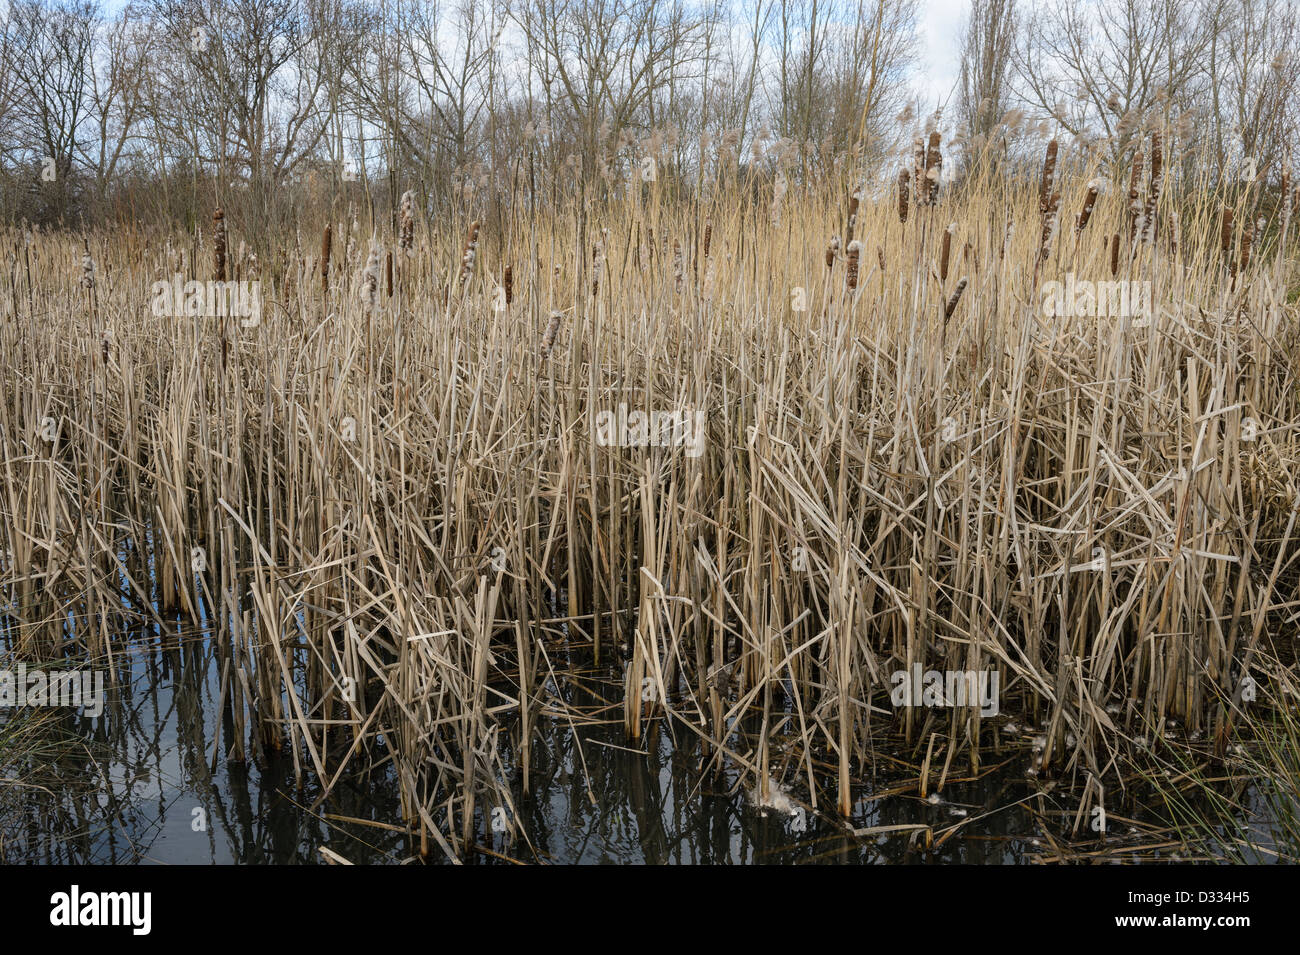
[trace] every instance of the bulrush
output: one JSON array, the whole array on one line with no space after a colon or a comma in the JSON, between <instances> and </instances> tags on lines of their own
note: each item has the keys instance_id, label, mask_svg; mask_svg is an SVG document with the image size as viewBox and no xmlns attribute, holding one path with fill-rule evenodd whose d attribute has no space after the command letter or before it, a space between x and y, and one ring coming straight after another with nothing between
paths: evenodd
<instances>
[{"instance_id":1,"label":"bulrush","mask_svg":"<svg viewBox=\"0 0 1300 955\"><path fill-rule=\"evenodd\" d=\"M214 277L216 281L226 281L227 238L223 212L221 208L217 208L213 216L214 232Z\"/></svg>"},{"instance_id":2,"label":"bulrush","mask_svg":"<svg viewBox=\"0 0 1300 955\"><path fill-rule=\"evenodd\" d=\"M848 208L846 234L846 242L851 244L854 239L856 223L860 204L860 190L855 189L851 195Z\"/></svg>"},{"instance_id":3,"label":"bulrush","mask_svg":"<svg viewBox=\"0 0 1300 955\"><path fill-rule=\"evenodd\" d=\"M1163 154L1161 134L1153 131L1151 139L1150 183L1141 218L1141 235L1143 243L1149 243L1154 239L1156 232L1157 210L1163 179Z\"/></svg>"},{"instance_id":4,"label":"bulrush","mask_svg":"<svg viewBox=\"0 0 1300 955\"><path fill-rule=\"evenodd\" d=\"M331 225L327 223L325 227L322 239L321 252L321 282L323 291L328 290L329 272L332 247L332 229Z\"/></svg>"},{"instance_id":5,"label":"bulrush","mask_svg":"<svg viewBox=\"0 0 1300 955\"><path fill-rule=\"evenodd\" d=\"M940 264L939 272L941 282L946 282L949 266L952 239L958 225L954 221L946 229L944 233L941 245Z\"/></svg>"},{"instance_id":6,"label":"bulrush","mask_svg":"<svg viewBox=\"0 0 1300 955\"><path fill-rule=\"evenodd\" d=\"M1138 188L1140 184L1144 165L1144 154L1140 151L1135 154L1130 179L1130 184L1128 196L1129 208L1130 233L1129 238L1131 243L1136 239L1142 212L1142 205Z\"/></svg>"},{"instance_id":7,"label":"bulrush","mask_svg":"<svg viewBox=\"0 0 1300 955\"><path fill-rule=\"evenodd\" d=\"M832 236L825 253L825 260L828 270L832 269L840 247L840 240L838 236Z\"/></svg>"},{"instance_id":8,"label":"bulrush","mask_svg":"<svg viewBox=\"0 0 1300 955\"><path fill-rule=\"evenodd\" d=\"M564 314L560 311L552 311L548 323L543 335L540 347L540 358L543 362L548 358L554 346Z\"/></svg>"},{"instance_id":9,"label":"bulrush","mask_svg":"<svg viewBox=\"0 0 1300 955\"><path fill-rule=\"evenodd\" d=\"M1220 230L1221 253L1227 258L1231 258L1234 211L1225 205L1222 214Z\"/></svg>"},{"instance_id":10,"label":"bulrush","mask_svg":"<svg viewBox=\"0 0 1300 955\"><path fill-rule=\"evenodd\" d=\"M926 160L926 187L927 203L931 205L937 203L942 165L942 156L940 150L941 137L939 131L935 131L930 134Z\"/></svg>"},{"instance_id":11,"label":"bulrush","mask_svg":"<svg viewBox=\"0 0 1300 955\"><path fill-rule=\"evenodd\" d=\"M1058 216L1060 200L1060 192L1054 192L1048 200L1042 216L1042 228L1040 246L1040 255L1045 261L1049 256Z\"/></svg>"},{"instance_id":12,"label":"bulrush","mask_svg":"<svg viewBox=\"0 0 1300 955\"><path fill-rule=\"evenodd\" d=\"M907 169L900 170L898 181L898 212L900 223L905 224L907 220L909 211L909 204L910 180Z\"/></svg>"},{"instance_id":13,"label":"bulrush","mask_svg":"<svg viewBox=\"0 0 1300 955\"><path fill-rule=\"evenodd\" d=\"M404 253L409 256L413 255L414 213L414 204L415 198L413 190L408 190L401 196L400 209L400 229L399 246Z\"/></svg>"},{"instance_id":14,"label":"bulrush","mask_svg":"<svg viewBox=\"0 0 1300 955\"><path fill-rule=\"evenodd\" d=\"M1058 143L1057 139L1052 139L1047 145L1040 183L1039 203L1040 213L1047 214L1049 210L1049 204L1052 198L1057 161Z\"/></svg>"},{"instance_id":15,"label":"bulrush","mask_svg":"<svg viewBox=\"0 0 1300 955\"><path fill-rule=\"evenodd\" d=\"M924 204L928 193L926 178L926 151L924 141L918 137L914 142L914 168L913 173L915 198L918 205Z\"/></svg>"},{"instance_id":16,"label":"bulrush","mask_svg":"<svg viewBox=\"0 0 1300 955\"><path fill-rule=\"evenodd\" d=\"M593 296L598 294L604 258L604 239L602 237L597 239L593 245L592 256L592 270L593 274L591 291Z\"/></svg>"},{"instance_id":17,"label":"bulrush","mask_svg":"<svg viewBox=\"0 0 1300 955\"><path fill-rule=\"evenodd\" d=\"M508 265L504 267L503 278L503 286L506 305L509 306L513 300L513 280L512 267Z\"/></svg>"},{"instance_id":18,"label":"bulrush","mask_svg":"<svg viewBox=\"0 0 1300 955\"><path fill-rule=\"evenodd\" d=\"M1110 252L1110 269L1113 277L1117 275L1119 267L1120 234L1116 233L1112 236Z\"/></svg>"},{"instance_id":19,"label":"bulrush","mask_svg":"<svg viewBox=\"0 0 1300 955\"><path fill-rule=\"evenodd\" d=\"M788 182L784 174L778 170L775 178L773 188L773 198L770 210L771 224L775 227L780 225L782 202L788 190Z\"/></svg>"},{"instance_id":20,"label":"bulrush","mask_svg":"<svg viewBox=\"0 0 1300 955\"><path fill-rule=\"evenodd\" d=\"M680 241L674 238L673 247L674 285L676 293L681 293L683 288L684 274L684 261Z\"/></svg>"},{"instance_id":21,"label":"bulrush","mask_svg":"<svg viewBox=\"0 0 1300 955\"><path fill-rule=\"evenodd\" d=\"M1240 271L1244 273L1250 265L1253 244L1257 233L1261 231L1264 225L1264 221L1261 217L1253 228L1248 224L1243 229L1241 246Z\"/></svg>"},{"instance_id":22,"label":"bulrush","mask_svg":"<svg viewBox=\"0 0 1300 955\"><path fill-rule=\"evenodd\" d=\"M479 232L479 220L473 220L469 226L466 242L462 252L459 284L463 288L472 277L475 265Z\"/></svg>"},{"instance_id":23,"label":"bulrush","mask_svg":"<svg viewBox=\"0 0 1300 955\"><path fill-rule=\"evenodd\" d=\"M1080 234L1087 225L1090 219L1102 185L1101 180L1095 179L1089 182L1082 210L1076 218L1075 229L1076 236Z\"/></svg>"},{"instance_id":24,"label":"bulrush","mask_svg":"<svg viewBox=\"0 0 1300 955\"><path fill-rule=\"evenodd\" d=\"M95 286L95 265L90 253L87 239L83 239L82 274L80 281L80 285L84 288L92 290Z\"/></svg>"},{"instance_id":25,"label":"bulrush","mask_svg":"<svg viewBox=\"0 0 1300 955\"><path fill-rule=\"evenodd\" d=\"M964 275L958 282L952 294L949 298L945 306L944 315L945 323L950 319L960 300L968 283L968 278Z\"/></svg>"},{"instance_id":26,"label":"bulrush","mask_svg":"<svg viewBox=\"0 0 1300 955\"><path fill-rule=\"evenodd\" d=\"M358 294L363 306L366 311L373 310L377 303L380 266L380 248L377 242L372 238L366 262L360 274L360 280Z\"/></svg>"},{"instance_id":27,"label":"bulrush","mask_svg":"<svg viewBox=\"0 0 1300 955\"><path fill-rule=\"evenodd\" d=\"M861 250L861 242L853 239L847 246L847 274L846 279L848 290L853 291L857 288L859 267L859 261Z\"/></svg>"},{"instance_id":28,"label":"bulrush","mask_svg":"<svg viewBox=\"0 0 1300 955\"><path fill-rule=\"evenodd\" d=\"M1158 131L1152 133L1151 144L1150 193L1158 201L1161 191L1163 179L1163 144L1161 135Z\"/></svg>"},{"instance_id":29,"label":"bulrush","mask_svg":"<svg viewBox=\"0 0 1300 955\"><path fill-rule=\"evenodd\" d=\"M713 229L712 220L706 218L704 226L702 242L702 257L707 260L710 254Z\"/></svg>"}]
</instances>

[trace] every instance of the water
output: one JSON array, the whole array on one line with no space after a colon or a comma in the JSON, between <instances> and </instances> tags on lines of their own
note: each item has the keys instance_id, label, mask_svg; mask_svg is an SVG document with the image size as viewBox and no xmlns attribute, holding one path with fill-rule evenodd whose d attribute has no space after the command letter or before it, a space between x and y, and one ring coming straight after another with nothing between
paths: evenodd
<instances>
[{"instance_id":1,"label":"water","mask_svg":"<svg viewBox=\"0 0 1300 955\"><path fill-rule=\"evenodd\" d=\"M518 837L512 840L480 818L476 850L465 862L494 864L508 859L558 863L1016 863L1055 858L1057 843L1125 862L1185 859L1178 849L1149 847L1169 841L1155 832L1163 822L1140 801L1110 811L1142 822L1113 825L1105 842L1071 832L1078 796L1041 791L1027 776L1023 746L986 757L986 770L978 779L960 780L967 764L957 758L938 800L920 798L898 754L883 754L855 792L854 814L846 827L834 812L834 766L815 766L822 789L822 812L760 810L737 771L703 772L695 735L683 726L659 719L641 742L626 739L618 710L605 710L607 720L571 727L566 720L544 719L534 743L530 793L514 780ZM399 863L417 858L418 843L393 827L400 819L397 785L391 770L341 780L323 803L305 756L300 774L290 753L238 766L224 759L230 731L218 711L220 676L214 644L202 634L131 639L119 657L119 679L99 720L56 710L38 735L42 754L25 767L0 766L0 779L31 778L43 789L0 784L0 859L9 863L312 864L323 863L322 846L356 863ZM559 688L569 703L598 715L599 698L619 698L617 663L602 670L588 669ZM804 767L782 764L775 745L773 767L794 800L809 803ZM1260 798L1250 793L1243 823L1265 843L1269 829ZM862 836L849 829L919 827ZM936 844L926 848L922 827L930 827Z\"/></svg>"}]
</instances>

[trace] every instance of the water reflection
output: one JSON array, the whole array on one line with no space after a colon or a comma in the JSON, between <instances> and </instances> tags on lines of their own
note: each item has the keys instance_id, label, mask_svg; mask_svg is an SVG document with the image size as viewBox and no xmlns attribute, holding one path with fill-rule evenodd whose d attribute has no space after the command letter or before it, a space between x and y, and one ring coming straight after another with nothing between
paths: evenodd
<instances>
[{"instance_id":1,"label":"water reflection","mask_svg":"<svg viewBox=\"0 0 1300 955\"><path fill-rule=\"evenodd\" d=\"M225 759L231 729L219 710L222 677L212 641L172 632L129 639L114 657L110 695L100 720L65 711L42 711L36 752L0 769L7 780L31 777L44 788L0 789L0 859L12 863L322 863L321 846L357 863L396 863L417 858L418 844L401 829L398 790L391 772L342 778L323 802L314 775L289 752L244 766ZM533 742L529 792L516 777L513 796L520 815L517 839L492 830L490 807L480 808L476 850L465 862L483 864L514 860L566 863L726 864L731 863L1021 863L1042 852L1043 805L1065 811L1032 794L1016 759L976 780L948 783L936 805L909 792L877 798L900 782L877 776L857 791L852 828L932 827L937 844L925 847L922 828L857 837L835 818L831 767L818 767L823 813L806 811L800 823L791 815L757 810L737 771L704 772L694 733L660 720L638 745L625 738L617 711L601 711L616 690L619 675L612 668L551 689L594 716L576 727L563 718L545 717ZM802 768L785 766L781 773L796 799L809 803ZM947 839L944 833L964 820L970 821Z\"/></svg>"}]
</instances>

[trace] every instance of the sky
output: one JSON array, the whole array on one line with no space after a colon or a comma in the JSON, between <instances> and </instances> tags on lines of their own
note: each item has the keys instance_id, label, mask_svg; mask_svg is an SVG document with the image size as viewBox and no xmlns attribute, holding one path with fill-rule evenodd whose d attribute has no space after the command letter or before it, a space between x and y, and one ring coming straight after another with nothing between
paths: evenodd
<instances>
[{"instance_id":1,"label":"sky","mask_svg":"<svg viewBox=\"0 0 1300 955\"><path fill-rule=\"evenodd\" d=\"M958 75L958 35L967 15L970 0L921 0L919 20L919 47L917 87L927 98L926 109L933 108L936 102L954 97ZM124 6L127 0L104 0L105 11L113 15Z\"/></svg>"},{"instance_id":2,"label":"sky","mask_svg":"<svg viewBox=\"0 0 1300 955\"><path fill-rule=\"evenodd\" d=\"M954 104L958 70L959 52L958 35L969 11L969 0L922 0L919 21L920 46L918 69L918 88L929 95L928 107L933 107L935 102L950 98Z\"/></svg>"}]
</instances>

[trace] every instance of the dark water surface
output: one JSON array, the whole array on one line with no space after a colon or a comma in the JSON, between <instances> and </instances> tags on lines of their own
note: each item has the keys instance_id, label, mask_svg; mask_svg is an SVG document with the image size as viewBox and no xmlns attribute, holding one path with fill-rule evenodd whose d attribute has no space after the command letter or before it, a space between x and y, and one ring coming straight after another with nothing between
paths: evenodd
<instances>
[{"instance_id":1,"label":"dark water surface","mask_svg":"<svg viewBox=\"0 0 1300 955\"><path fill-rule=\"evenodd\" d=\"M322 846L357 864L416 861L418 845L405 833L387 827L400 825L399 799L392 771L340 781L324 804L314 808L319 790L304 756L300 774L289 752L260 764L230 765L224 756L230 733L218 711L220 680L214 645L201 635L181 639L135 639L119 658L119 679L99 720L63 710L40 730L44 754L33 757L40 787L16 789L11 780L27 777L14 766L0 767L0 809L0 860L11 863L310 864L323 863ZM1078 796L1045 794L1026 774L1028 759L1013 746L985 765L999 767L972 781L947 783L939 797L921 798L906 784L916 771L888 777L881 768L857 790L853 817L846 827L835 812L832 779L824 779L821 812L760 810L734 770L702 774L696 738L686 727L660 719L642 741L627 740L620 721L571 728L567 721L544 719L532 753L531 792L513 783L522 836L510 841L481 820L473 863L500 863L504 858L557 863L1020 863L1055 859L1060 845L1070 842ZM1072 837L1080 853L1104 849L1109 861L1127 862L1187 859L1158 832L1159 821L1136 809L1092 847L1083 834ZM781 774L792 802L810 808L806 779L799 768L786 766ZM1266 835L1260 800L1252 796L1244 826ZM852 828L889 827L908 827L885 833L853 834ZM923 827L931 827L936 845L925 848ZM617 664L603 675L617 683ZM606 700L621 692L611 685Z\"/></svg>"}]
</instances>

